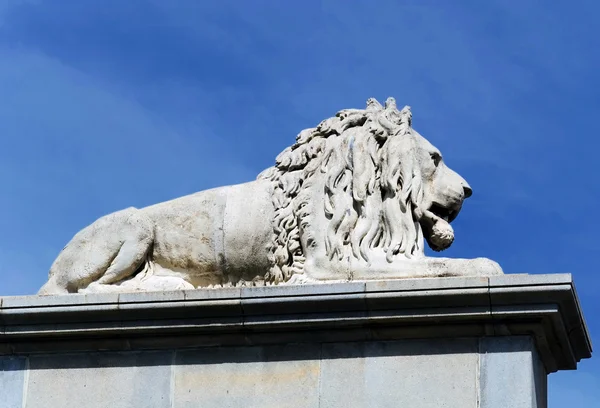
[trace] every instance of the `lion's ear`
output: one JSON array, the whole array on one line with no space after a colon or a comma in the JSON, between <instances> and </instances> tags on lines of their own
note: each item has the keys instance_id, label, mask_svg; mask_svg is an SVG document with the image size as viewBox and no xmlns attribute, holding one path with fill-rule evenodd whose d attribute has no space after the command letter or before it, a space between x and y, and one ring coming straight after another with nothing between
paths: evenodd
<instances>
[{"instance_id":1,"label":"lion's ear","mask_svg":"<svg viewBox=\"0 0 600 408\"><path fill-rule=\"evenodd\" d=\"M400 111L401 123L405 123L407 127L411 127L412 125L412 114L411 107L407 105Z\"/></svg>"},{"instance_id":2,"label":"lion's ear","mask_svg":"<svg viewBox=\"0 0 600 408\"><path fill-rule=\"evenodd\" d=\"M391 97L388 97L385 102L385 108L386 110L390 110L397 109L396 102L395 98Z\"/></svg>"},{"instance_id":3,"label":"lion's ear","mask_svg":"<svg viewBox=\"0 0 600 408\"><path fill-rule=\"evenodd\" d=\"M383 109L383 106L374 98L369 98L366 103L366 106L367 110L379 110Z\"/></svg>"}]
</instances>

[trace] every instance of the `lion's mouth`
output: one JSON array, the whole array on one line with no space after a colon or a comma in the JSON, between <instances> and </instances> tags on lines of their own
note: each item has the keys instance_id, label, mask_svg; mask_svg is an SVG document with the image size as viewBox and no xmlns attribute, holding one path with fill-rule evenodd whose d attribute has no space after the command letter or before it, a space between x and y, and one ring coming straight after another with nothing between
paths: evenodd
<instances>
[{"instance_id":1,"label":"lion's mouth","mask_svg":"<svg viewBox=\"0 0 600 408\"><path fill-rule=\"evenodd\" d=\"M432 214L441 219L449 223L451 223L458 215L460 211L460 206L452 208L447 208L440 205L436 203L433 203L429 210Z\"/></svg>"},{"instance_id":2,"label":"lion's mouth","mask_svg":"<svg viewBox=\"0 0 600 408\"><path fill-rule=\"evenodd\" d=\"M461 208L460 204L456 206L448 208L435 203L433 203L428 210L424 211L420 221L423 230L424 236L430 247L435 251L441 251L447 249L452 243L454 239L454 232L450 224L457 216Z\"/></svg>"}]
</instances>

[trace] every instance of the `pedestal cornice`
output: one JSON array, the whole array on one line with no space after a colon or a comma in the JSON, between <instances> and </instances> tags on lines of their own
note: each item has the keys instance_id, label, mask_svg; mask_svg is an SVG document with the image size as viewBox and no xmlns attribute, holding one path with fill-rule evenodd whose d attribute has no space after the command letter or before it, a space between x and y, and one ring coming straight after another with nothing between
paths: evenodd
<instances>
[{"instance_id":1,"label":"pedestal cornice","mask_svg":"<svg viewBox=\"0 0 600 408\"><path fill-rule=\"evenodd\" d=\"M576 368L577 362L591 356L592 346L571 275L567 274L546 275L508 275L486 278L440 278L353 282L329 284L211 289L170 292L52 296L25 296L0 298L0 355L77 351L120 350L138 350L203 347L221 345L256 345L286 343L417 339L528 335L533 337L547 372Z\"/></svg>"}]
</instances>

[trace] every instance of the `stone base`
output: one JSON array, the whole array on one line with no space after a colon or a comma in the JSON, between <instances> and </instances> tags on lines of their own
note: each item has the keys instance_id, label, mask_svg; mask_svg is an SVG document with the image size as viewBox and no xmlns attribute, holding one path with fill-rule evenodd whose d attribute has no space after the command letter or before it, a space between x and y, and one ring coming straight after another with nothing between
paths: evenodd
<instances>
[{"instance_id":1,"label":"stone base","mask_svg":"<svg viewBox=\"0 0 600 408\"><path fill-rule=\"evenodd\" d=\"M187 407L403 407L546 408L546 374L561 369L574 369L579 359L591 357L591 346L570 275L509 275L490 278L450 278L347 283L342 284L127 294L11 297L1 298L0 370L0 408L138 407L180 408Z\"/></svg>"}]
</instances>

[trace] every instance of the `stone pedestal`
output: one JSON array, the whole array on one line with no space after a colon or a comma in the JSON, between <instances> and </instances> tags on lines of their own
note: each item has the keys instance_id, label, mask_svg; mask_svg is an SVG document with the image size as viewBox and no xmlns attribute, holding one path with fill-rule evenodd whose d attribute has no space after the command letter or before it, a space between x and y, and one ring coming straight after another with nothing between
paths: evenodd
<instances>
[{"instance_id":1,"label":"stone pedestal","mask_svg":"<svg viewBox=\"0 0 600 408\"><path fill-rule=\"evenodd\" d=\"M558 370L575 369L578 361L591 356L591 344L570 275L508 275L489 278L450 278L360 282L332 284L125 294L7 297L0 299L0 406L4 408L139 407L175 408L192 407L345 407L401 407L546 408L546 375Z\"/></svg>"}]
</instances>

